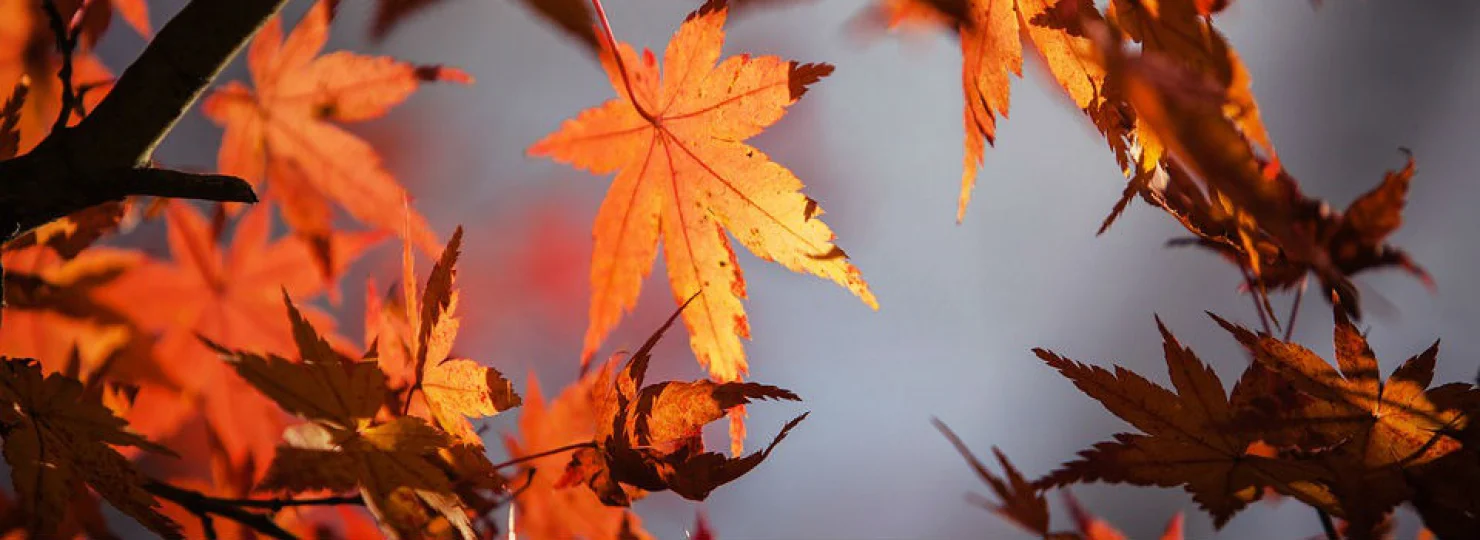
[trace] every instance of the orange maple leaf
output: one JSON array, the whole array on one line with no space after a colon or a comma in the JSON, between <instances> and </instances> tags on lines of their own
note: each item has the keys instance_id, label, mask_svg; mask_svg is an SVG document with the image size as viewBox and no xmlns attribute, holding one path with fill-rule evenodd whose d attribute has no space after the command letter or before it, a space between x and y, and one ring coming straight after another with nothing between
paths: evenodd
<instances>
[{"instance_id":1,"label":"orange maple leaf","mask_svg":"<svg viewBox=\"0 0 1480 540\"><path fill-rule=\"evenodd\" d=\"M789 171L743 141L780 119L810 85L833 70L827 64L800 64L772 56L735 56L718 63L728 9L723 1L710 1L686 19L668 45L662 71L650 50L639 56L630 45L621 44L618 59L607 49L602 62L619 97L566 121L559 130L529 148L530 155L544 156L599 174L618 173L595 220L590 319L582 354L585 366L626 310L633 308L662 236L670 282L677 303L703 293L683 314L693 352L714 378L724 381L737 380L749 371L741 340L750 334L741 299L745 297L744 279L724 230L730 230L753 254L799 272L808 272L843 285L876 310L878 304L859 273L833 241L834 233L818 218L822 209L799 191L803 184Z\"/></svg>"},{"instance_id":2,"label":"orange maple leaf","mask_svg":"<svg viewBox=\"0 0 1480 540\"><path fill-rule=\"evenodd\" d=\"M331 233L332 201L358 220L382 230L399 230L406 192L381 162L380 157L369 144L334 124L377 118L407 98L424 81L472 82L472 77L459 69L436 66L418 66L385 57L363 56L344 51L317 56L327 40L331 13L329 2L318 2L284 40L280 17L271 18L252 42L246 56L255 91L235 81L214 92L204 103L204 114L226 128L217 162L220 170L258 185L269 180L266 196L282 201L285 219L296 231L322 244ZM437 250L436 236L419 214L411 214L410 239L429 252Z\"/></svg>"},{"instance_id":3,"label":"orange maple leaf","mask_svg":"<svg viewBox=\"0 0 1480 540\"><path fill-rule=\"evenodd\" d=\"M45 246L33 245L22 248L5 250L0 260L6 270L4 319L0 329L0 355L45 359L42 365L49 372L59 371L62 364L70 358L75 358L80 375L89 375L130 342L133 332L121 314L97 304L91 292L124 274L143 258L136 252L105 248L92 248L69 261Z\"/></svg>"},{"instance_id":4,"label":"orange maple leaf","mask_svg":"<svg viewBox=\"0 0 1480 540\"><path fill-rule=\"evenodd\" d=\"M451 357L451 350L461 323L456 314L459 295L455 286L456 264L461 248L462 228L458 226L435 265L418 301L414 270L414 258L409 242L403 248L403 296L404 316L389 320L383 317L386 342L384 346L389 357L407 363L393 368L393 372L410 377L411 389L420 389L429 417L458 443L482 447L481 439L468 421L468 417L487 418L519 405L521 400L509 381L498 371L470 359ZM398 329L406 333L394 335Z\"/></svg>"},{"instance_id":5,"label":"orange maple leaf","mask_svg":"<svg viewBox=\"0 0 1480 540\"><path fill-rule=\"evenodd\" d=\"M173 202L166 207L171 262L147 261L98 292L100 301L130 314L143 329L162 333L154 351L158 359L157 381L185 401L181 406L147 411L149 422L134 420L138 428L154 436L166 435L197 406L222 438L232 463L239 464L249 456L268 457L283 426L276 407L219 363L201 361L213 356L196 338L197 334L227 346L246 347L270 353L287 354L295 349L290 326L282 315L282 291L306 299L325 291L325 278L315 269L312 251L300 238L289 237L268 243L269 206L260 202L241 216L228 249L222 250L205 218L189 203ZM331 245L341 265L345 265L382 236L376 233L357 233L333 237ZM309 317L323 328L332 321L321 312L307 309Z\"/></svg>"},{"instance_id":6,"label":"orange maple leaf","mask_svg":"<svg viewBox=\"0 0 1480 540\"><path fill-rule=\"evenodd\" d=\"M1063 4L1078 8L1076 0L1053 2L1046 0L882 0L874 8L876 19L891 28L941 25L958 32L963 57L962 82L965 99L965 134L963 167L957 217L960 222L964 217L987 145L995 142L996 116L1008 117L1010 101L1010 75L1021 76L1024 49L1040 58L1056 81L1079 109L1087 109L1103 100L1098 91L1105 77L1105 70L1086 57L1091 44L1084 36L1043 25L1039 18ZM1091 4L1086 10L1095 11Z\"/></svg>"},{"instance_id":7,"label":"orange maple leaf","mask_svg":"<svg viewBox=\"0 0 1480 540\"><path fill-rule=\"evenodd\" d=\"M1118 24L1133 41L1143 44L1143 50L1166 56L1182 66L1208 78L1223 96L1222 112L1250 139L1259 145L1263 152L1272 156L1274 148L1260 116L1259 109L1252 91L1252 78L1242 61L1223 35L1213 26L1208 14L1212 4L1206 0L1178 0L1151 3L1134 0L1114 0L1107 6L1106 17Z\"/></svg>"},{"instance_id":8,"label":"orange maple leaf","mask_svg":"<svg viewBox=\"0 0 1480 540\"><path fill-rule=\"evenodd\" d=\"M625 526L639 540L653 537L641 528L640 519L628 509L604 505L593 491L582 486L558 487L561 476L557 474L535 474L514 505L516 533L521 537L538 538L617 538ZM554 400L546 402L536 378L530 376L519 424L518 438L505 436L505 445L512 457L518 458L568 445L592 441L598 429L600 406L611 397L613 362L605 362L563 390ZM523 462L520 470L561 471L571 459L561 453Z\"/></svg>"}]
</instances>

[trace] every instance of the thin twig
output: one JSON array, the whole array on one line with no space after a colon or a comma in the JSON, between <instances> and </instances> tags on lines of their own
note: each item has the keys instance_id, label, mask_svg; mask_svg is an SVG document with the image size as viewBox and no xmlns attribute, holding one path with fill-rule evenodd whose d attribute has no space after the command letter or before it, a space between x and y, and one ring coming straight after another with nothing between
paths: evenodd
<instances>
[{"instance_id":1,"label":"thin twig","mask_svg":"<svg viewBox=\"0 0 1480 540\"><path fill-rule=\"evenodd\" d=\"M583 442L581 443L574 443L529 455L523 456L493 465L494 470L505 468L522 463L560 453L585 448L596 448L595 442Z\"/></svg>"},{"instance_id":2,"label":"thin twig","mask_svg":"<svg viewBox=\"0 0 1480 540\"><path fill-rule=\"evenodd\" d=\"M206 539L211 540L215 540L218 538L218 534L214 526L214 521L209 513L202 512L197 514L197 516L201 522L204 533Z\"/></svg>"},{"instance_id":3,"label":"thin twig","mask_svg":"<svg viewBox=\"0 0 1480 540\"><path fill-rule=\"evenodd\" d=\"M1339 540L1340 538L1333 521L1330 515L1322 509L1316 509L1320 521L1325 535L1328 540Z\"/></svg>"},{"instance_id":4,"label":"thin twig","mask_svg":"<svg viewBox=\"0 0 1480 540\"><path fill-rule=\"evenodd\" d=\"M1292 339L1296 320L1307 284L1307 276L1303 276L1297 289L1286 324L1284 335L1284 341L1288 342Z\"/></svg>"},{"instance_id":5,"label":"thin twig","mask_svg":"<svg viewBox=\"0 0 1480 540\"><path fill-rule=\"evenodd\" d=\"M55 129L27 153L0 161L0 177L8 180L0 191L0 242L7 242L53 220L96 205L139 194L111 184L143 179L118 172L148 167L153 150L225 66L261 26L285 4L287 0L192 1L185 5L153 38L136 60L123 71L108 94L74 126L65 127L81 107L75 106L81 92L70 83L72 54L79 45L82 25L75 19L69 26L52 0L25 0L40 3L64 53L62 72L64 103ZM173 186L160 184L195 182L201 178L143 173L150 181L133 186L166 195L194 193L207 200L246 199L251 187L243 180L221 177L204 185Z\"/></svg>"},{"instance_id":6,"label":"thin twig","mask_svg":"<svg viewBox=\"0 0 1480 540\"><path fill-rule=\"evenodd\" d=\"M536 468L529 469L524 483L518 488L509 493L503 502L511 502L516 499L520 495L529 489L532 485L533 478L537 472Z\"/></svg>"},{"instance_id":7,"label":"thin twig","mask_svg":"<svg viewBox=\"0 0 1480 540\"><path fill-rule=\"evenodd\" d=\"M639 115L647 121L655 123L655 117L643 108L633 90L629 76L610 23L601 0L590 0L603 31L603 36L612 54L630 101Z\"/></svg>"},{"instance_id":8,"label":"thin twig","mask_svg":"<svg viewBox=\"0 0 1480 540\"><path fill-rule=\"evenodd\" d=\"M219 499L205 495L199 492L156 481L152 481L144 486L147 491L158 497L175 503L193 514L202 518L202 522L209 534L212 529L210 520L212 515L232 520L265 536L285 540L292 540L296 537L275 523L271 516L250 511L238 506L228 504Z\"/></svg>"},{"instance_id":9,"label":"thin twig","mask_svg":"<svg viewBox=\"0 0 1480 540\"><path fill-rule=\"evenodd\" d=\"M55 0L40 0L51 29L55 36L62 63L58 75L62 93L60 110L52 128L53 133L65 128L73 110L76 108L78 99L72 84L73 72L73 56L80 33L70 30Z\"/></svg>"},{"instance_id":10,"label":"thin twig","mask_svg":"<svg viewBox=\"0 0 1480 540\"><path fill-rule=\"evenodd\" d=\"M410 386L407 390L404 403L403 404L401 412L401 416L408 416L414 394L420 387L420 382L418 381Z\"/></svg>"},{"instance_id":11,"label":"thin twig","mask_svg":"<svg viewBox=\"0 0 1480 540\"><path fill-rule=\"evenodd\" d=\"M1249 268L1242 264L1238 264L1240 270L1244 277L1249 294L1253 303L1264 333L1267 335L1273 335L1274 333L1268 316L1265 312L1263 305L1260 301L1259 290L1256 281Z\"/></svg>"}]
</instances>

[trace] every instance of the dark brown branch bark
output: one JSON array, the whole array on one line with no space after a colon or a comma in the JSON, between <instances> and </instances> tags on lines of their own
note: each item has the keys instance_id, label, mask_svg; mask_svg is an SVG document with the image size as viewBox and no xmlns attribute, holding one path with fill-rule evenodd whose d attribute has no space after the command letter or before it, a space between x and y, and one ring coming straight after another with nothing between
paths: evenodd
<instances>
[{"instance_id":1,"label":"dark brown branch bark","mask_svg":"<svg viewBox=\"0 0 1480 540\"><path fill-rule=\"evenodd\" d=\"M107 97L77 126L54 131L30 153L0 163L0 242L10 240L38 226L88 207L132 195L179 197L218 201L255 202L256 198L246 181L226 176L198 175L147 168L153 150L215 77L263 23L283 6L287 0L193 0L159 32L137 59L122 74Z\"/></svg>"},{"instance_id":2,"label":"dark brown branch bark","mask_svg":"<svg viewBox=\"0 0 1480 540\"><path fill-rule=\"evenodd\" d=\"M214 497L159 481L152 481L144 488L157 497L175 503L198 517L208 534L213 533L213 516L218 516L235 521L268 537L294 539L293 535L276 524L271 514L289 507L351 505L365 505L364 499L360 495L301 499L230 499ZM248 509L265 510L269 513L254 512Z\"/></svg>"},{"instance_id":3,"label":"dark brown branch bark","mask_svg":"<svg viewBox=\"0 0 1480 540\"><path fill-rule=\"evenodd\" d=\"M267 537L285 540L296 540L295 536L275 523L269 515L249 511L243 508L200 493L161 482L150 482L144 488L156 497L173 502L200 518L208 531L212 529L212 516L218 516L235 521L246 527L250 528Z\"/></svg>"}]
</instances>

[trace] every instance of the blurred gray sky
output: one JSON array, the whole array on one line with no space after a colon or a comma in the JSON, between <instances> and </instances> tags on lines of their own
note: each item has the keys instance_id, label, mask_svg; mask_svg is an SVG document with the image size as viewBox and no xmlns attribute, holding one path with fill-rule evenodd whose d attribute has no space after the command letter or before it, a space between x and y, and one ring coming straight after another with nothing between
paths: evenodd
<instances>
[{"instance_id":1,"label":"blurred gray sky","mask_svg":"<svg viewBox=\"0 0 1480 540\"><path fill-rule=\"evenodd\" d=\"M1011 118L1001 123L964 225L953 222L961 151L960 51L949 37L863 42L845 32L862 0L828 0L754 12L732 20L725 50L833 63L838 69L754 144L800 176L883 304L874 313L840 288L741 254L750 292L752 376L800 392L806 404L752 406L752 447L804 408L814 413L757 471L716 492L704 506L720 538L1017 538L1000 520L962 501L964 492L983 490L965 464L928 423L933 415L946 421L983 456L998 445L1029 475L1043 474L1087 445L1127 428L1030 354L1038 345L1098 366L1119 363L1165 383L1154 312L1230 381L1246 361L1202 311L1255 323L1248 299L1235 295L1237 272L1206 254L1160 247L1179 231L1168 218L1138 204L1103 238L1093 234L1123 186L1106 147L1033 63L1013 88ZM459 351L511 373L520 388L535 373L547 390L573 380L583 327L590 222L610 180L524 156L523 149L577 112L614 96L602 72L586 54L509 0L449 0L406 23L381 45L365 43L370 3L346 2L329 46L460 66L479 78L474 88L427 88L386 118L355 129L386 150L387 161L417 198L417 206L445 235L458 223L471 229L461 275L467 316ZM1250 66L1262 111L1284 163L1311 193L1343 206L1403 162L1398 146L1413 148L1419 164L1406 223L1395 239L1434 274L1442 296L1395 272L1360 278L1378 314L1368 320L1374 347L1388 368L1443 336L1438 381L1472 378L1479 354L1480 288L1470 283L1480 264L1476 181L1480 83L1480 5L1466 1L1392 2L1333 0L1317 11L1305 2L1242 0L1217 21ZM1174 512L1189 511L1188 538L1212 537L1210 524L1182 491L1093 486L1075 490L1088 507L1135 537L1153 536ZM660 50L694 2L683 0L608 0L619 38ZM1218 538L1304 538L1320 533L1312 510L1260 504L1231 521ZM166 142L159 158L174 165L213 167L219 130L194 113ZM638 309L609 340L609 349L635 345L673 308L660 263ZM662 538L682 538L696 505L662 493L636 505L649 529ZM346 284L343 325L357 336L363 275L374 273L384 286L394 278L386 247ZM536 272L577 291L563 296L532 286L519 257L552 239L574 244ZM700 374L680 330L668 340L655 368L660 376L694 378ZM1318 352L1330 352L1329 313L1313 301L1298 323L1297 338ZM110 65L122 66L140 46L127 36L110 40ZM158 23L184 3L151 1ZM494 433L513 430L512 417L491 421ZM528 238L553 224L559 237ZM295 19L309 4L295 0L288 11Z\"/></svg>"}]
</instances>

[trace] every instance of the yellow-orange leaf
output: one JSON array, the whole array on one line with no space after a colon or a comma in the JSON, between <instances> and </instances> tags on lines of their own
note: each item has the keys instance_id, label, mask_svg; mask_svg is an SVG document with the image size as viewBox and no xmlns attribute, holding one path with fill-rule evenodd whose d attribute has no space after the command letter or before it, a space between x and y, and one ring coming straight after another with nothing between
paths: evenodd
<instances>
[{"instance_id":1,"label":"yellow-orange leaf","mask_svg":"<svg viewBox=\"0 0 1480 540\"><path fill-rule=\"evenodd\" d=\"M973 0L967 4L967 19L959 27L963 59L962 81L966 103L965 116L965 148L961 192L958 204L958 221L963 218L980 167L984 158L985 144L995 142L995 114L1007 117L1010 100L1010 82L1009 73L1021 76L1022 48L1015 0Z\"/></svg>"},{"instance_id":2,"label":"yellow-orange leaf","mask_svg":"<svg viewBox=\"0 0 1480 540\"><path fill-rule=\"evenodd\" d=\"M633 307L662 237L672 291L678 302L702 293L683 314L697 359L720 381L737 380L749 370L740 338L750 335L741 299L745 297L744 281L725 229L757 256L840 283L876 309L876 301L857 270L833 242L834 234L819 218L821 208L801 193L802 183L794 174L743 141L779 120L810 85L833 70L826 64L800 64L772 56L733 56L718 63L727 11L725 3L712 0L686 20L667 46L661 76L657 59L649 50L640 55L626 44L619 46L620 64L609 49L603 53L604 64L619 97L566 121L559 130L533 145L528 152L601 174L618 173L595 220L590 319L583 350L584 365L627 310Z\"/></svg>"},{"instance_id":3,"label":"yellow-orange leaf","mask_svg":"<svg viewBox=\"0 0 1480 540\"><path fill-rule=\"evenodd\" d=\"M284 40L281 19L275 16L261 29L246 54L254 89L233 81L207 98L202 110L225 130L217 165L223 173L241 177L256 185L270 179L267 196L282 201L286 220L299 233L319 240L330 234L331 202L339 205L358 220L383 230L399 230L406 192L381 163L380 157L369 144L331 122L355 122L379 117L413 93L423 81L471 82L471 77L458 69L435 66L418 66L385 57L369 57L341 51L317 56L327 41L330 19L329 2L318 2ZM412 213L409 237L428 252L436 248L435 236L421 215Z\"/></svg>"},{"instance_id":4,"label":"yellow-orange leaf","mask_svg":"<svg viewBox=\"0 0 1480 540\"><path fill-rule=\"evenodd\" d=\"M511 384L500 372L467 359L448 358L460 328L457 316L458 294L455 283L457 260L461 250L462 229L458 227L443 250L418 298L413 253L409 242L404 245L400 310L397 314L378 306L372 312L369 329L379 332L376 343L380 364L391 369L399 382L407 382L421 390L430 418L460 444L482 447L481 439L469 423L466 417L489 417L519 405L521 401Z\"/></svg>"},{"instance_id":5,"label":"yellow-orange leaf","mask_svg":"<svg viewBox=\"0 0 1480 540\"><path fill-rule=\"evenodd\" d=\"M469 425L467 417L489 417L520 405L521 399L513 389L512 384L496 370L467 359L450 359L436 364L429 364L422 382L429 410L437 424L461 442L481 444L481 440Z\"/></svg>"},{"instance_id":6,"label":"yellow-orange leaf","mask_svg":"<svg viewBox=\"0 0 1480 540\"><path fill-rule=\"evenodd\" d=\"M324 276L315 269L310 249L297 237L269 241L270 210L265 201L242 213L227 247L219 244L206 218L189 204L177 201L166 206L171 262L147 260L99 290L99 301L131 315L140 328L161 334L154 351L159 363L146 366L155 380L177 392L185 405L152 411L149 435L163 437L194 412L202 413L220 438L233 463L241 464L252 454L261 459L271 455L274 441L283 426L275 406L246 384L221 363L211 360L215 355L196 338L200 335L227 347L248 347L259 352L290 356L296 349L291 324L283 316L283 290L297 298L309 298L325 290ZM340 269L376 240L375 235L337 235L330 242ZM309 318L326 324L333 321L320 311L305 309Z\"/></svg>"},{"instance_id":7,"label":"yellow-orange leaf","mask_svg":"<svg viewBox=\"0 0 1480 540\"><path fill-rule=\"evenodd\" d=\"M958 33L963 58L962 77L965 105L965 132L963 165L957 219L963 219L984 157L985 147L995 142L997 116L1008 117L1010 101L1010 75L1021 76L1025 41L1029 52L1040 58L1056 82L1078 108L1087 110L1103 101L1101 93L1106 71L1088 57L1092 44L1084 36L1061 27L1060 20L1076 25L1081 12L1099 16L1092 4L1084 0L953 0L881 0L875 10L888 27L934 24L952 29ZM1058 13L1067 8L1069 13Z\"/></svg>"}]
</instances>

